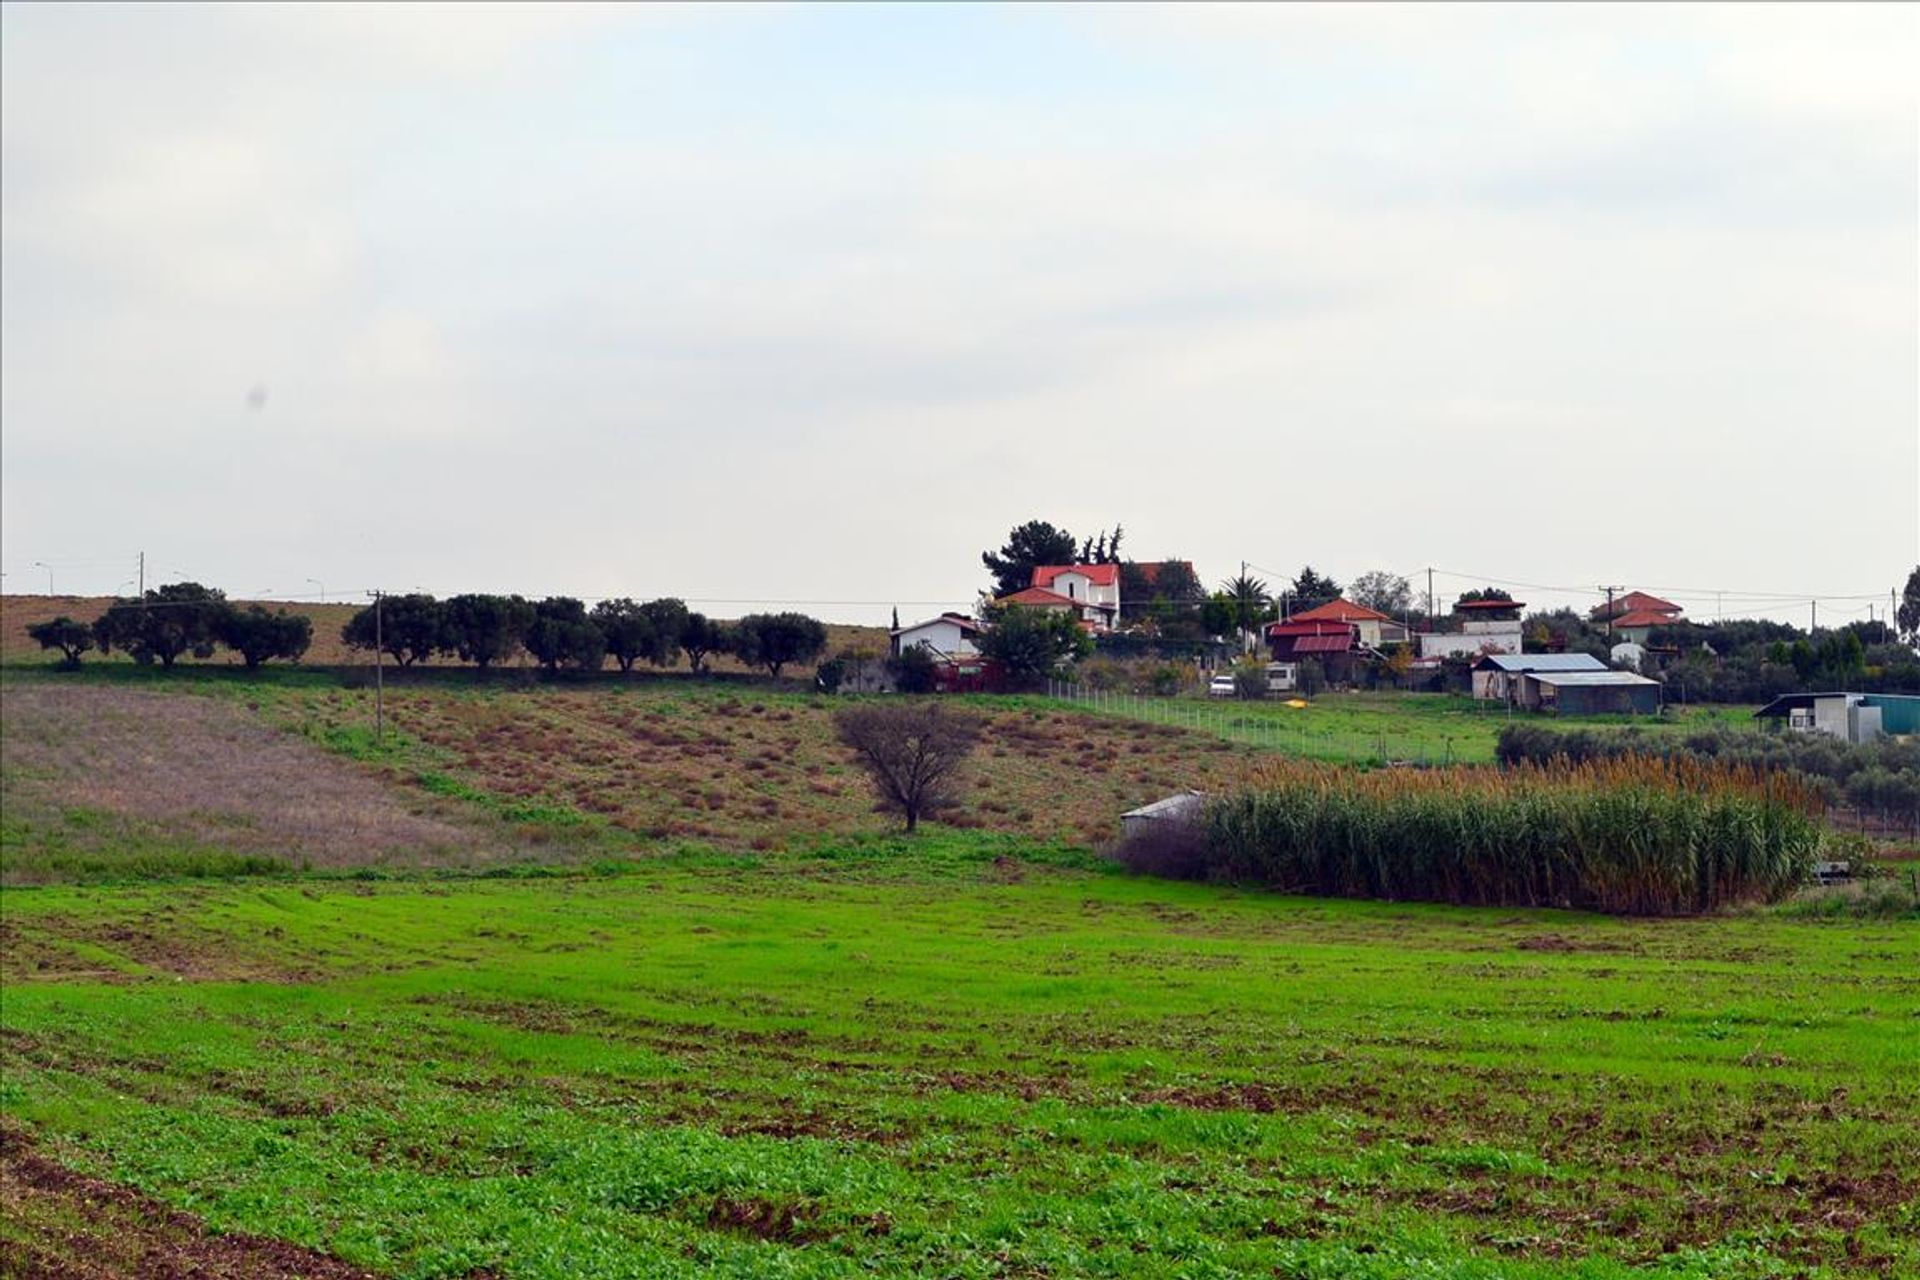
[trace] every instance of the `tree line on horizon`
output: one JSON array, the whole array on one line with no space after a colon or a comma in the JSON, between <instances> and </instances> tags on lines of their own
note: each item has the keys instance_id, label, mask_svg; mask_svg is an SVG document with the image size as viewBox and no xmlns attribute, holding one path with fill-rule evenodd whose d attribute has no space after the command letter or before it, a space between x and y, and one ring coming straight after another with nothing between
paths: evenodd
<instances>
[{"instance_id":1,"label":"tree line on horizon","mask_svg":"<svg viewBox=\"0 0 1920 1280\"><path fill-rule=\"evenodd\" d=\"M642 602L624 598L602 601L590 608L576 598L557 596L532 601L518 595L464 594L441 600L425 593L388 596L359 610L342 629L342 640L352 649L379 650L405 668L438 655L485 670L524 651L547 670L598 670L610 656L624 673L640 662L669 668L684 654L694 674L705 674L714 656L731 655L778 678L786 666L815 659L828 645L825 623L795 612L752 614L730 623L711 619L671 597ZM118 598L91 625L64 615L28 628L29 637L46 649L61 651L63 667L78 668L85 653L123 651L137 662L171 668L180 657L210 658L219 646L239 654L249 669L277 659L297 662L312 644L312 620L305 615L228 602L223 591L187 582L160 586L139 597Z\"/></svg>"}]
</instances>

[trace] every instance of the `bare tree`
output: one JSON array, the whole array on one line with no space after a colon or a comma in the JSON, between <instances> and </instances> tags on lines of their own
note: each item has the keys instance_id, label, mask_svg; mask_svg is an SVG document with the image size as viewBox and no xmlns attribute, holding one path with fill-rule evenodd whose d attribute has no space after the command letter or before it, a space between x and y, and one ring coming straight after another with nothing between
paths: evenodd
<instances>
[{"instance_id":1,"label":"bare tree","mask_svg":"<svg viewBox=\"0 0 1920 1280\"><path fill-rule=\"evenodd\" d=\"M937 701L915 699L849 706L836 713L836 726L841 740L857 753L886 809L903 815L908 833L915 831L919 819L957 805L956 774L978 739L979 725L974 717L949 710Z\"/></svg>"}]
</instances>

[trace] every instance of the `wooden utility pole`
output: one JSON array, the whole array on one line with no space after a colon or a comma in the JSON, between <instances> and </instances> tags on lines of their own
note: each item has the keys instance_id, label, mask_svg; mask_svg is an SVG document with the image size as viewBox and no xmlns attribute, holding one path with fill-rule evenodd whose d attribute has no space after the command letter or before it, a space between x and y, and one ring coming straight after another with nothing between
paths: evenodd
<instances>
[{"instance_id":1,"label":"wooden utility pole","mask_svg":"<svg viewBox=\"0 0 1920 1280\"><path fill-rule=\"evenodd\" d=\"M382 605L383 593L377 590L373 593L374 599L376 689L376 745L380 744L383 739L384 718L383 713L383 660Z\"/></svg>"},{"instance_id":2,"label":"wooden utility pole","mask_svg":"<svg viewBox=\"0 0 1920 1280\"><path fill-rule=\"evenodd\" d=\"M1614 594L1617 588L1609 585L1603 585L1598 588L1607 594L1606 615L1607 636L1610 641L1613 634Z\"/></svg>"}]
</instances>

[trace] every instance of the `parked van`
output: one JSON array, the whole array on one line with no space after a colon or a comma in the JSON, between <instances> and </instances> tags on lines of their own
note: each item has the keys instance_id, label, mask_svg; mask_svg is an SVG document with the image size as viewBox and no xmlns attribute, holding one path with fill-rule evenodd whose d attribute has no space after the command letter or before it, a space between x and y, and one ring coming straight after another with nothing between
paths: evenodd
<instances>
[{"instance_id":1,"label":"parked van","mask_svg":"<svg viewBox=\"0 0 1920 1280\"><path fill-rule=\"evenodd\" d=\"M1272 662L1267 665L1268 693L1292 692L1297 686L1297 665L1292 663Z\"/></svg>"}]
</instances>

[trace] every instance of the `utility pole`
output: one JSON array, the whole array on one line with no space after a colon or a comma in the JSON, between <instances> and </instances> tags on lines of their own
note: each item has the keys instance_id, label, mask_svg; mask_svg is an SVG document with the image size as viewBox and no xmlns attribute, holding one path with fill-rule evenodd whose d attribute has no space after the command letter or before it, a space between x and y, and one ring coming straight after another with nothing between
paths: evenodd
<instances>
[{"instance_id":1,"label":"utility pole","mask_svg":"<svg viewBox=\"0 0 1920 1280\"><path fill-rule=\"evenodd\" d=\"M374 597L376 687L376 745L383 741L383 666L382 605L383 593L377 590L372 593Z\"/></svg>"},{"instance_id":2,"label":"utility pole","mask_svg":"<svg viewBox=\"0 0 1920 1280\"><path fill-rule=\"evenodd\" d=\"M1607 635L1610 641L1613 635L1614 603L1614 593L1621 588L1612 584L1598 588L1607 592Z\"/></svg>"},{"instance_id":3,"label":"utility pole","mask_svg":"<svg viewBox=\"0 0 1920 1280\"><path fill-rule=\"evenodd\" d=\"M1810 619L1809 638L1817 631L1817 599L1810 600Z\"/></svg>"},{"instance_id":4,"label":"utility pole","mask_svg":"<svg viewBox=\"0 0 1920 1280\"><path fill-rule=\"evenodd\" d=\"M1432 630L1434 625L1435 609L1433 578L1434 571L1432 567L1428 567L1426 572L1428 580L1427 599L1427 606L1428 630Z\"/></svg>"}]
</instances>

